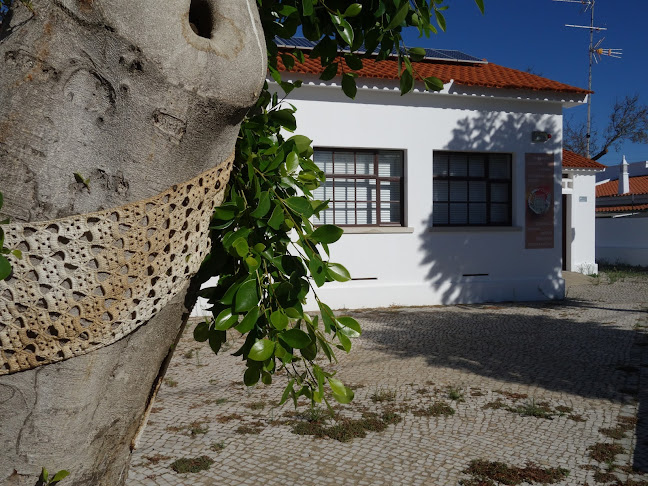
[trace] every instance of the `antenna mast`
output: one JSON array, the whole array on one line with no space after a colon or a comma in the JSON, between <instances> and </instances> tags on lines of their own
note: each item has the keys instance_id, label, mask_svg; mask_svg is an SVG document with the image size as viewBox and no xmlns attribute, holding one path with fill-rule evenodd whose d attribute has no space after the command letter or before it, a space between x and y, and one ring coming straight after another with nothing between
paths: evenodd
<instances>
[{"instance_id":1,"label":"antenna mast","mask_svg":"<svg viewBox=\"0 0 648 486\"><path fill-rule=\"evenodd\" d=\"M594 32L607 30L606 28L594 26L594 9L596 0L552 0L565 3L578 3L584 6L583 12L590 10L590 26L565 24L567 27L589 29L589 47L588 51L589 57L588 90L592 92L592 61L594 60L598 63L597 55L602 56L604 55L616 58L620 58L622 53L622 49L604 49L599 46L603 42L604 38L599 41L594 46ZM591 121L591 102L592 94L588 94L587 111L587 122L586 145L586 158L590 157Z\"/></svg>"}]
</instances>

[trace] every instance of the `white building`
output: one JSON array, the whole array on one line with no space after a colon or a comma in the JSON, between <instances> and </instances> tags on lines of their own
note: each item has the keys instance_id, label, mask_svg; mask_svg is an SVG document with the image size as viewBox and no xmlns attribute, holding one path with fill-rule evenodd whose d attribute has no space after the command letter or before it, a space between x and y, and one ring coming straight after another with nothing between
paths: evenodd
<instances>
[{"instance_id":1,"label":"white building","mask_svg":"<svg viewBox=\"0 0 648 486\"><path fill-rule=\"evenodd\" d=\"M331 261L344 264L354 279L345 283L330 282L316 292L332 308L351 308L556 299L564 297L562 222L562 109L586 103L588 91L524 72L510 69L452 51L435 51L413 66L420 77L437 76L445 85L439 93L425 92L420 82L412 94L400 96L396 60L366 60L357 77L358 93L352 101L340 90L341 70L331 81L320 81L321 61L308 59L289 72L279 62L285 80L304 80L303 86L291 92L286 101L297 107L298 132L313 139L314 159L327 174L327 183L316 196L332 200L320 223L334 223L343 227L346 233L331 247ZM587 204L569 202L570 224L576 224L578 208L591 208L589 234L593 238L593 188L581 194L580 179L590 175L576 168L567 172L571 197L587 197ZM594 265L593 250L576 259L581 233L572 231L573 242L567 251L566 269L579 269L579 265ZM312 298L306 308L316 309ZM295 43L308 50L308 42Z\"/></svg>"},{"instance_id":2,"label":"white building","mask_svg":"<svg viewBox=\"0 0 648 486\"><path fill-rule=\"evenodd\" d=\"M595 243L596 239L595 219L596 193L596 177L606 169L604 165L567 150L563 150L562 209L562 228L563 270L582 273L590 275L598 273L598 265L596 261Z\"/></svg>"},{"instance_id":3,"label":"white building","mask_svg":"<svg viewBox=\"0 0 648 486\"><path fill-rule=\"evenodd\" d=\"M605 171L597 176L598 183L596 187L597 200L596 205L596 258L601 262L648 266L648 160L628 164L624 157L621 165L607 167Z\"/></svg>"},{"instance_id":4,"label":"white building","mask_svg":"<svg viewBox=\"0 0 648 486\"><path fill-rule=\"evenodd\" d=\"M359 73L357 98L352 101L341 92L339 76L327 82L318 79L322 70L319 60L308 59L283 75L285 79L303 79L304 85L291 93L287 101L296 106L299 132L313 139L316 161L327 174L327 183L317 196L332 201L321 222L338 224L346 229L343 238L331 247L331 259L347 266L355 280L345 283L329 283L317 292L332 308L379 307L393 305L426 305L494 301L535 300L563 297L561 215L562 109L585 102L588 91L465 56L458 56L466 60L428 59L414 65L420 77L436 76L445 83L440 93L424 92L421 86L406 96L399 95L396 60L368 61ZM579 263L595 263L591 254L582 261L574 261L569 268L576 268ZM570 174L575 188L581 173ZM585 195L593 205L594 193Z\"/></svg>"}]
</instances>

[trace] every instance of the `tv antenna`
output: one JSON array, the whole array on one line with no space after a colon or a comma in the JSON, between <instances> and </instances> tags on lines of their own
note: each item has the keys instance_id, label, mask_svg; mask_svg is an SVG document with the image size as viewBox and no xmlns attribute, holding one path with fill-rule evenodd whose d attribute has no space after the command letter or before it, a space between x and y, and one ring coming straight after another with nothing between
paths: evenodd
<instances>
[{"instance_id":1,"label":"tv antenna","mask_svg":"<svg viewBox=\"0 0 648 486\"><path fill-rule=\"evenodd\" d=\"M621 58L622 53L622 49L603 48L601 45L605 38L601 39L594 45L594 33L607 30L607 28L594 26L594 9L596 0L552 0L565 3L577 3L583 6L582 13L590 11L590 26L582 25L564 24L568 27L573 28L589 29L589 63L588 90L592 92L592 69L593 61L598 63L602 55L616 58ZM587 123L586 146L586 158L590 157L591 119L591 100L592 94L588 94L587 111Z\"/></svg>"}]
</instances>

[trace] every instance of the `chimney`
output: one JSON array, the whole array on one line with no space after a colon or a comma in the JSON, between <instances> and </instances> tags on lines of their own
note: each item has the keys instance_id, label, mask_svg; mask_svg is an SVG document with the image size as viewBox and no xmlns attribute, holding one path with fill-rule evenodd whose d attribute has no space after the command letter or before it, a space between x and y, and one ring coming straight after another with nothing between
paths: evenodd
<instances>
[{"instance_id":1,"label":"chimney","mask_svg":"<svg viewBox=\"0 0 648 486\"><path fill-rule=\"evenodd\" d=\"M625 194L630 192L629 178L628 169L628 164L624 154L621 167L618 184L618 194L620 195Z\"/></svg>"}]
</instances>

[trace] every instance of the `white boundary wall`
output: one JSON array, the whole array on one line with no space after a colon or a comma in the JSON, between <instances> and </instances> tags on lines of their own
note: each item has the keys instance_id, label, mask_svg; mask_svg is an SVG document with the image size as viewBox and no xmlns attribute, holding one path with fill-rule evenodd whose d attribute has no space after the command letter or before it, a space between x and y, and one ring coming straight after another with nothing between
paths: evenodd
<instances>
[{"instance_id":1,"label":"white boundary wall","mask_svg":"<svg viewBox=\"0 0 648 486\"><path fill-rule=\"evenodd\" d=\"M596 218L596 257L599 262L614 263L620 263L634 265L648 266L648 215L634 217L630 216L613 218Z\"/></svg>"}]
</instances>

